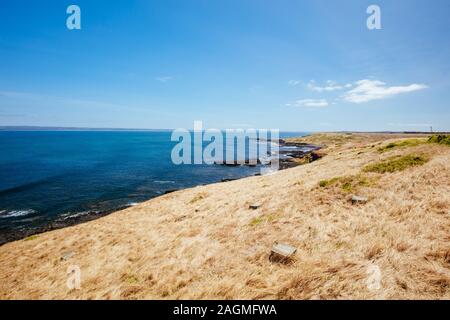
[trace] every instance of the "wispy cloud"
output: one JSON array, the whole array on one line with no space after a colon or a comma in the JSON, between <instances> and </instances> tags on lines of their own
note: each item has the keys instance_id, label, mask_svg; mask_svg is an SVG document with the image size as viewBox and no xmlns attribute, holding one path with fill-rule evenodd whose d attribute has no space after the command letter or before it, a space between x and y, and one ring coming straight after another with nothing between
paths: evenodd
<instances>
[{"instance_id":1,"label":"wispy cloud","mask_svg":"<svg viewBox=\"0 0 450 320\"><path fill-rule=\"evenodd\" d=\"M23 92L9 91L0 91L0 97L13 98L32 99L43 97L45 96L32 93Z\"/></svg>"},{"instance_id":2,"label":"wispy cloud","mask_svg":"<svg viewBox=\"0 0 450 320\"><path fill-rule=\"evenodd\" d=\"M301 100L298 100L292 103L285 104L287 105L285 106L292 107L297 107L316 108L323 108L329 106L329 104L327 100L323 99L305 99Z\"/></svg>"},{"instance_id":3,"label":"wispy cloud","mask_svg":"<svg viewBox=\"0 0 450 320\"><path fill-rule=\"evenodd\" d=\"M322 86L317 85L315 81L311 80L307 85L308 89L318 92L330 92L339 90L343 90L343 89L352 87L352 85L350 84L342 85L334 81L330 80L329 80Z\"/></svg>"},{"instance_id":4,"label":"wispy cloud","mask_svg":"<svg viewBox=\"0 0 450 320\"><path fill-rule=\"evenodd\" d=\"M1 113L0 111L0 118L4 117L5 118L13 118L28 117L28 115L27 114L19 113Z\"/></svg>"},{"instance_id":5,"label":"wispy cloud","mask_svg":"<svg viewBox=\"0 0 450 320\"><path fill-rule=\"evenodd\" d=\"M45 94L25 92L15 91L0 91L0 98L6 98L11 99L25 103L32 105L30 106L41 105L47 105L45 106L55 105L67 107L82 107L86 108L107 109L139 110L147 110L143 107L124 105L101 101L80 99L67 97L56 96Z\"/></svg>"},{"instance_id":6,"label":"wispy cloud","mask_svg":"<svg viewBox=\"0 0 450 320\"><path fill-rule=\"evenodd\" d=\"M343 95L342 98L345 101L358 104L368 102L374 100L379 100L388 98L399 94L417 91L428 88L428 86L423 84L412 84L405 86L394 86L390 87L386 86L386 83L381 81L364 79L356 82L355 87Z\"/></svg>"},{"instance_id":7,"label":"wispy cloud","mask_svg":"<svg viewBox=\"0 0 450 320\"><path fill-rule=\"evenodd\" d=\"M428 128L432 126L432 124L422 123L390 123L387 125L397 127L426 127Z\"/></svg>"},{"instance_id":8,"label":"wispy cloud","mask_svg":"<svg viewBox=\"0 0 450 320\"><path fill-rule=\"evenodd\" d=\"M289 86L296 86L300 84L301 82L298 80L290 80L288 83Z\"/></svg>"},{"instance_id":9,"label":"wispy cloud","mask_svg":"<svg viewBox=\"0 0 450 320\"><path fill-rule=\"evenodd\" d=\"M166 83L174 79L174 77L170 76L159 76L161 77L156 77L155 80L158 81L162 83Z\"/></svg>"},{"instance_id":10,"label":"wispy cloud","mask_svg":"<svg viewBox=\"0 0 450 320\"><path fill-rule=\"evenodd\" d=\"M51 103L51 102L63 105L77 106L92 107L99 107L106 108L117 107L117 105L115 104L104 102L78 99L62 97L43 94L25 92L11 91L0 91L0 97L12 98L13 99L25 101L30 101L36 103Z\"/></svg>"}]
</instances>

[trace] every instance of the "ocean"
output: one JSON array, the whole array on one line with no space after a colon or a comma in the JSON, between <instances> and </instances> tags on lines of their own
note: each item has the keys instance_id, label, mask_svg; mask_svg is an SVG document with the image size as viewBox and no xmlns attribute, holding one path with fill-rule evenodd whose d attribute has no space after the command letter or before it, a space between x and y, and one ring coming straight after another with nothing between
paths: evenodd
<instances>
[{"instance_id":1,"label":"ocean","mask_svg":"<svg viewBox=\"0 0 450 320\"><path fill-rule=\"evenodd\" d=\"M79 221L80 217L98 216L145 201L171 191L211 183L219 182L223 179L235 179L260 173L260 167L209 165L174 165L171 160L171 150L177 142L170 141L171 132L167 131L6 131L0 133L0 244L38 232ZM281 132L279 137L302 136L306 134L301 132L289 133Z\"/></svg>"}]
</instances>

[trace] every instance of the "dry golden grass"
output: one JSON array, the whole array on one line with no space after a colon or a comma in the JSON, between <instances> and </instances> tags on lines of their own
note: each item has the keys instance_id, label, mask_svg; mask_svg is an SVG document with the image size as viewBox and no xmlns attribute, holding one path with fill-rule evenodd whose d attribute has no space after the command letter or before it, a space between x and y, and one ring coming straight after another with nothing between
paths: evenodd
<instances>
[{"instance_id":1,"label":"dry golden grass","mask_svg":"<svg viewBox=\"0 0 450 320\"><path fill-rule=\"evenodd\" d=\"M329 141L321 135L322 143L328 145L327 156L316 162L267 176L255 177L176 192L88 223L47 233L0 247L0 298L5 299L255 299L450 299L450 147L436 144L423 144L380 153L377 149L400 138L389 135L355 135L342 136L343 144L336 135ZM366 165L410 153L427 155L429 162L400 171L382 174L361 172ZM272 263L268 258L271 246L277 241L298 247L294 262L287 265ZM370 198L368 204L352 205L349 199L352 195L339 183L320 188L319 181L341 177L351 184L353 193ZM67 267L77 264L81 270L81 290L67 290ZM381 289L369 290L367 269L372 265L379 266L381 273ZM68 259L60 259L66 252L74 252ZM259 209L251 210L248 205L261 204ZM358 183L362 175L371 183Z\"/></svg>"}]
</instances>

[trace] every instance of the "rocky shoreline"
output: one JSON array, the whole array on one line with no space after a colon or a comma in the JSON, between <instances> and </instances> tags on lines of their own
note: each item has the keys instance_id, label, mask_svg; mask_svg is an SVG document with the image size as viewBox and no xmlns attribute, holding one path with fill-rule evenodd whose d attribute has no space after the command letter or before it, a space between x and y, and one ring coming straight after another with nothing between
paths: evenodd
<instances>
[{"instance_id":1,"label":"rocky shoreline","mask_svg":"<svg viewBox=\"0 0 450 320\"><path fill-rule=\"evenodd\" d=\"M108 215L114 212L132 207L132 205L125 205L113 209L100 211L96 210L87 211L62 218L57 219L44 226L22 229L10 230L0 233L0 246L7 243L27 238L39 234L76 225L94 220ZM280 139L278 142L280 148L279 155L279 170L283 170L291 168L314 161L322 157L315 152L322 148L312 144L288 142ZM244 165L245 166L255 167L256 165L247 163L243 164L215 164L232 167ZM223 183L238 180L243 178L229 179L231 178L224 178L219 181ZM183 189L172 189L163 191L164 195L182 190ZM258 165L262 166L261 162L258 160ZM261 175L260 173L256 173L255 176Z\"/></svg>"},{"instance_id":2,"label":"rocky shoreline","mask_svg":"<svg viewBox=\"0 0 450 320\"><path fill-rule=\"evenodd\" d=\"M7 243L24 239L31 237L35 235L43 233L76 225L94 220L105 216L117 211L125 209L131 207L131 205L127 206L123 206L114 209L101 211L88 211L83 214L75 214L62 219L58 219L49 223L49 224L39 227L25 228L13 230L9 230L5 232L0 233L0 246L1 246Z\"/></svg>"},{"instance_id":3,"label":"rocky shoreline","mask_svg":"<svg viewBox=\"0 0 450 320\"><path fill-rule=\"evenodd\" d=\"M321 158L321 155L315 152L321 149L321 147L316 145L304 143L288 142L281 139L273 143L277 143L279 146L279 170L284 170L315 161ZM230 167L245 166L254 167L256 166L255 162L258 164L256 165L270 165L270 159L267 164L263 164L259 159L250 163L249 159L244 162L245 163L237 162L215 163L215 165L221 165ZM226 182L231 181L228 179L223 179L222 182ZM270 158L270 154L268 154L268 158Z\"/></svg>"},{"instance_id":4,"label":"rocky shoreline","mask_svg":"<svg viewBox=\"0 0 450 320\"><path fill-rule=\"evenodd\" d=\"M304 143L287 142L281 139L279 143L280 147L280 170L291 168L296 166L315 161L321 158L322 156L316 152L322 148L316 145Z\"/></svg>"}]
</instances>

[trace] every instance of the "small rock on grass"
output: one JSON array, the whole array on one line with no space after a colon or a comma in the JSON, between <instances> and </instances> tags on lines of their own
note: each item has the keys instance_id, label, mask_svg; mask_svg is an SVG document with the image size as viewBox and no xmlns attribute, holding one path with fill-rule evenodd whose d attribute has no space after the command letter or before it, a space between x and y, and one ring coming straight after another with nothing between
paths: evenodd
<instances>
[{"instance_id":1,"label":"small rock on grass","mask_svg":"<svg viewBox=\"0 0 450 320\"><path fill-rule=\"evenodd\" d=\"M63 253L62 257L61 258L62 261L66 261L73 257L76 254L72 251L67 252Z\"/></svg>"},{"instance_id":2,"label":"small rock on grass","mask_svg":"<svg viewBox=\"0 0 450 320\"><path fill-rule=\"evenodd\" d=\"M366 197L361 196L353 195L351 199L352 204L364 204L368 202L368 198Z\"/></svg>"},{"instance_id":3,"label":"small rock on grass","mask_svg":"<svg viewBox=\"0 0 450 320\"><path fill-rule=\"evenodd\" d=\"M285 263L289 263L292 259L297 250L296 248L289 245L277 243L275 243L272 248L269 258L270 261L275 262Z\"/></svg>"}]
</instances>

